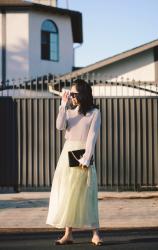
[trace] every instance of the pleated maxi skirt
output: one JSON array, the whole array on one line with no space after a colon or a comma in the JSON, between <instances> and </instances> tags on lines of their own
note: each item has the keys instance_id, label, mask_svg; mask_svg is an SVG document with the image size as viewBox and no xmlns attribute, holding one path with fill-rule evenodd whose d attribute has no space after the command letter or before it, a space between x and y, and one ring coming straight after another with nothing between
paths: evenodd
<instances>
[{"instance_id":1,"label":"pleated maxi skirt","mask_svg":"<svg viewBox=\"0 0 158 250\"><path fill-rule=\"evenodd\" d=\"M85 143L80 141L74 141L66 140L63 149L59 158L52 182L52 186L50 195L49 208L46 223L54 227L59 228L69 227L78 228L99 228L98 206L97 193L98 193L97 186L97 178L95 166L93 165L88 168L88 170L84 170L79 167L69 167L68 158L68 151L80 149L85 148Z\"/></svg>"}]
</instances>

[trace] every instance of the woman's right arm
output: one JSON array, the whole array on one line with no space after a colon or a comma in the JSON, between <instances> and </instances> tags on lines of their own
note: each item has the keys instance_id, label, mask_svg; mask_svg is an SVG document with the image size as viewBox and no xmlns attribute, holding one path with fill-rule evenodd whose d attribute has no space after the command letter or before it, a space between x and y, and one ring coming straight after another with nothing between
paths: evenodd
<instances>
[{"instance_id":1,"label":"woman's right arm","mask_svg":"<svg viewBox=\"0 0 158 250\"><path fill-rule=\"evenodd\" d=\"M59 107L59 111L56 122L56 127L58 130L62 130L66 129L66 119L67 121L66 117L67 119L66 110L66 106L68 99L68 93L65 92L62 97L62 101L60 106Z\"/></svg>"}]
</instances>

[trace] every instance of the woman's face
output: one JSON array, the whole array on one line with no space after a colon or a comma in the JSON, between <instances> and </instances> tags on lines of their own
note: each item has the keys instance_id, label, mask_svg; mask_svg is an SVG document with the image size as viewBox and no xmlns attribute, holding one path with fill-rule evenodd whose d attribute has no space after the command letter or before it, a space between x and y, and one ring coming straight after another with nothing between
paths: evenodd
<instances>
[{"instance_id":1,"label":"woman's face","mask_svg":"<svg viewBox=\"0 0 158 250\"><path fill-rule=\"evenodd\" d=\"M72 85L70 92L70 96L72 103L74 106L79 105L79 104L76 97L78 94L78 92L75 85L73 87Z\"/></svg>"}]
</instances>

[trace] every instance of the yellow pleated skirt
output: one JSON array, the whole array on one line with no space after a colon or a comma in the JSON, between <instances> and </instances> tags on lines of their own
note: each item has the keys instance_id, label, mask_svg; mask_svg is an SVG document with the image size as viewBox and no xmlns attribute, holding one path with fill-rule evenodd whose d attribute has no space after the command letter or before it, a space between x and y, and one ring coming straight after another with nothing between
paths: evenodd
<instances>
[{"instance_id":1,"label":"yellow pleated skirt","mask_svg":"<svg viewBox=\"0 0 158 250\"><path fill-rule=\"evenodd\" d=\"M51 194L50 192L49 208L46 223L54 227L59 228L69 227L78 228L99 228L98 206L97 193L98 193L97 186L97 179L96 170L94 165L89 167L88 170L83 170L79 167L69 167L68 158L68 151L80 149L85 148L85 143L78 141L74 141L66 140L64 146L57 164L52 183Z\"/></svg>"}]
</instances>

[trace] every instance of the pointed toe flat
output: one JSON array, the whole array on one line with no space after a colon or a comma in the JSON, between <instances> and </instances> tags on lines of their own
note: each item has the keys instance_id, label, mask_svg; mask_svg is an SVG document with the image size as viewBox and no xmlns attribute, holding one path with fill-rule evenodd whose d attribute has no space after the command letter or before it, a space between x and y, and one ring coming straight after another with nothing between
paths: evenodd
<instances>
[{"instance_id":1,"label":"pointed toe flat","mask_svg":"<svg viewBox=\"0 0 158 250\"><path fill-rule=\"evenodd\" d=\"M60 240L56 240L54 243L54 245L64 245L73 244L73 240L66 240L62 242Z\"/></svg>"}]
</instances>

